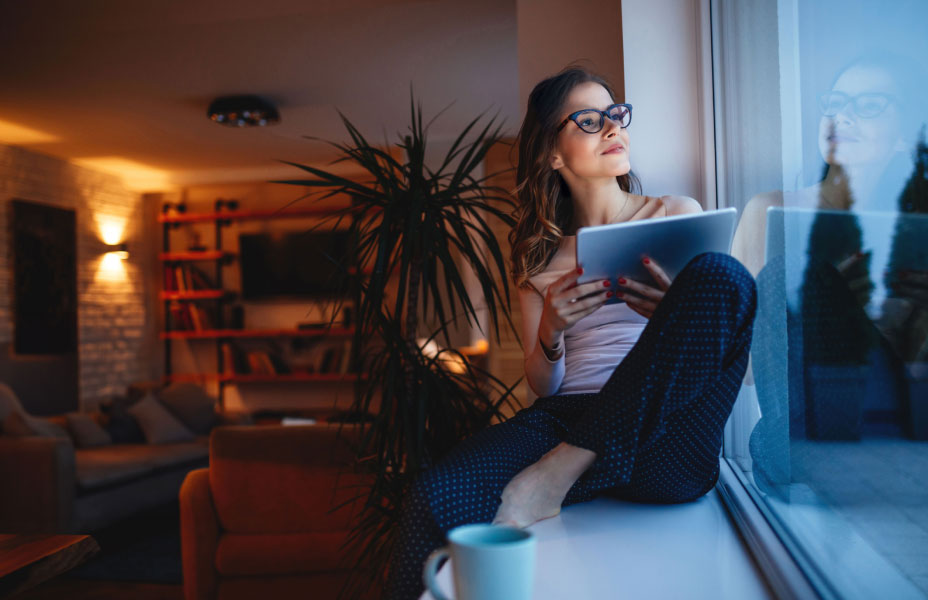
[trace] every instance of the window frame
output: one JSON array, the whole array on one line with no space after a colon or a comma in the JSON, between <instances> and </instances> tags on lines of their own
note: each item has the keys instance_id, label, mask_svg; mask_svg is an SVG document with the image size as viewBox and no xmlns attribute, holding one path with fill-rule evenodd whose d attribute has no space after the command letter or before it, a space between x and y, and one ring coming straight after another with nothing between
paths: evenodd
<instances>
[{"instance_id":1,"label":"window frame","mask_svg":"<svg viewBox=\"0 0 928 600\"><path fill-rule=\"evenodd\" d=\"M816 572L808 560L802 566L797 559L801 552L764 504L736 461L724 456L724 448L733 448L736 458L747 450L745 443L738 444L732 432L732 422L745 423L749 417L737 405L725 427L723 438L723 454L720 458L720 474L716 489L765 580L778 598L838 598L823 578L810 579L809 575ZM699 62L697 93L700 105L703 156L702 160L703 190L707 208L724 208L731 204L722 200L729 197L725 164L727 153L725 122L715 117L725 109L721 104L723 87L731 84L724 79L723 59L714 50L720 47L720 21L719 0L697 0L697 38ZM798 95L798 87L783 86L781 101ZM796 169L795 159L789 162L783 161L781 168L785 178L788 169ZM793 5L795 14L795 0L778 0L778 10L782 12L784 5ZM783 131L784 136L798 134L794 131ZM793 65L797 58L781 57L789 58Z\"/></svg>"}]
</instances>

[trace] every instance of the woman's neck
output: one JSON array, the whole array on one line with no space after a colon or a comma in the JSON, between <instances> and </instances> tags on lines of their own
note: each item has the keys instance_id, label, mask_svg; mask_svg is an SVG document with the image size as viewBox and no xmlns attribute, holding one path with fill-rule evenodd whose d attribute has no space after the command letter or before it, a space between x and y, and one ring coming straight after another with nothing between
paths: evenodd
<instances>
[{"instance_id":1,"label":"woman's neck","mask_svg":"<svg viewBox=\"0 0 928 600\"><path fill-rule=\"evenodd\" d=\"M619 221L624 210L628 204L629 195L619 187L617 180L613 177L599 180L584 180L581 185L571 185L571 195L573 200L575 228L607 224Z\"/></svg>"},{"instance_id":2,"label":"woman's neck","mask_svg":"<svg viewBox=\"0 0 928 600\"><path fill-rule=\"evenodd\" d=\"M885 185L887 182L881 180L889 165L891 157L887 158L876 165L849 165L838 168L834 166L830 167L824 183L836 179L835 188L850 196L842 203L844 209L852 208L856 210L896 210L896 196L900 190L879 189L881 184Z\"/></svg>"}]
</instances>

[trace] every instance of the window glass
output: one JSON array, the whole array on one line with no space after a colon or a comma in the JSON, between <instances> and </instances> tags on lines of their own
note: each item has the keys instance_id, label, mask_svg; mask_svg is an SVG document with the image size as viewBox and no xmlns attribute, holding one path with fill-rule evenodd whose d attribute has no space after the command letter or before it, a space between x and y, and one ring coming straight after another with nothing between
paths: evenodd
<instances>
[{"instance_id":1,"label":"window glass","mask_svg":"<svg viewBox=\"0 0 928 600\"><path fill-rule=\"evenodd\" d=\"M753 495L813 581L841 597L928 598L928 238L928 149L925 130L928 118L928 3L911 1L829 0L712 0L712 22L719 205L739 207L740 219L732 251L757 278L759 299L749 371L726 432L724 456L747 476Z\"/></svg>"}]
</instances>

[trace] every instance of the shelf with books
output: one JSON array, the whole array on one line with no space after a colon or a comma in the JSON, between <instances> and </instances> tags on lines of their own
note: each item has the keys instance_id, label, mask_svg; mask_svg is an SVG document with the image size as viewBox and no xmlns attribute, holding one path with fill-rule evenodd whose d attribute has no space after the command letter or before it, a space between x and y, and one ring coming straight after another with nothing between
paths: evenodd
<instances>
[{"instance_id":1,"label":"shelf with books","mask_svg":"<svg viewBox=\"0 0 928 600\"><path fill-rule=\"evenodd\" d=\"M199 300L207 300L220 299L231 294L226 290L196 290L198 291L180 292L161 292L160 297L163 300L169 301L173 300L178 301L188 300L192 301Z\"/></svg>"},{"instance_id":2,"label":"shelf with books","mask_svg":"<svg viewBox=\"0 0 928 600\"><path fill-rule=\"evenodd\" d=\"M166 383L178 382L193 383L201 383L209 381L217 381L225 383L265 383L288 382L313 382L326 383L355 382L360 376L356 373L319 373L298 372L285 374L268 374L264 373L254 374L250 373L246 374L188 373L164 375L161 379Z\"/></svg>"},{"instance_id":3,"label":"shelf with books","mask_svg":"<svg viewBox=\"0 0 928 600\"><path fill-rule=\"evenodd\" d=\"M301 373L307 374L331 376L347 375L351 370L351 359L352 339L347 336L317 336L313 338L293 338L288 345L266 339L255 344L255 339L249 340L225 341L220 344L221 372L226 375L271 377L297 375Z\"/></svg>"},{"instance_id":4,"label":"shelf with books","mask_svg":"<svg viewBox=\"0 0 928 600\"><path fill-rule=\"evenodd\" d=\"M239 201L217 199L212 212L188 213L183 205L165 204L158 220L163 230L163 243L158 256L163 272L160 295L164 308L164 328L160 335L164 347L165 381L218 382L219 402L223 404L223 390L228 385L255 382L331 382L356 380L354 363L357 359L353 344L354 330L339 323L331 327L240 329L244 319L243 306L230 306L229 301L240 297L236 291L225 288L230 266L237 269L242 256L223 247L227 231L240 221L327 217L345 210L345 206L337 206L273 210L239 210ZM174 374L176 354L171 349L190 340L207 340L215 351L215 372ZM212 248L203 244L203 234L196 223L210 224L214 231ZM187 233L187 249L171 250L178 231ZM202 358L203 345L180 350L185 357L192 352ZM369 274L373 269L348 267L351 274Z\"/></svg>"},{"instance_id":5,"label":"shelf with books","mask_svg":"<svg viewBox=\"0 0 928 600\"><path fill-rule=\"evenodd\" d=\"M288 337L342 337L354 335L354 328L342 328L323 329L214 329L194 331L184 330L176 330L161 332L161 339L210 339L233 338L259 338Z\"/></svg>"},{"instance_id":6,"label":"shelf with books","mask_svg":"<svg viewBox=\"0 0 928 600\"><path fill-rule=\"evenodd\" d=\"M186 293L202 291L221 291L221 285L216 276L210 276L201 269L192 264L185 263L179 264L165 263L163 271L163 289L165 293Z\"/></svg>"},{"instance_id":7,"label":"shelf with books","mask_svg":"<svg viewBox=\"0 0 928 600\"><path fill-rule=\"evenodd\" d=\"M173 373L164 375L161 380L166 383L179 382L188 383L203 383L211 381L217 381L221 380L222 376L216 373Z\"/></svg>"},{"instance_id":8,"label":"shelf with books","mask_svg":"<svg viewBox=\"0 0 928 600\"><path fill-rule=\"evenodd\" d=\"M357 373L318 373L296 372L297 373L279 374L274 375L268 374L224 374L221 379L225 382L230 383L261 383L284 382L327 382L331 383L346 382L355 382L359 377Z\"/></svg>"},{"instance_id":9,"label":"shelf with books","mask_svg":"<svg viewBox=\"0 0 928 600\"><path fill-rule=\"evenodd\" d=\"M163 252L159 254L159 260L163 262L205 261L230 259L236 256L235 252L223 250L204 250L200 251Z\"/></svg>"},{"instance_id":10,"label":"shelf with books","mask_svg":"<svg viewBox=\"0 0 928 600\"><path fill-rule=\"evenodd\" d=\"M181 223L244 220L263 220L289 218L312 217L329 216L343 210L347 207L334 207L324 208L307 208L280 210L230 210L205 213L195 213L161 214L157 220L161 223Z\"/></svg>"}]
</instances>

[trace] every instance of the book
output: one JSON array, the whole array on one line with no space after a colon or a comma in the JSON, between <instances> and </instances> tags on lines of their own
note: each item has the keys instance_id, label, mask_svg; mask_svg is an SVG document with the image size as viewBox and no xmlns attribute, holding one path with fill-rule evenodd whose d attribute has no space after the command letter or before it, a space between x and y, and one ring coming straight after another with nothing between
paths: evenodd
<instances>
[{"instance_id":1,"label":"book","mask_svg":"<svg viewBox=\"0 0 928 600\"><path fill-rule=\"evenodd\" d=\"M208 276L200 269L190 264L188 268L190 280L193 285L194 289L206 290L215 289L216 287Z\"/></svg>"},{"instance_id":2,"label":"book","mask_svg":"<svg viewBox=\"0 0 928 600\"><path fill-rule=\"evenodd\" d=\"M257 351L248 352L247 357L250 372L256 374L266 374L261 360Z\"/></svg>"},{"instance_id":3,"label":"book","mask_svg":"<svg viewBox=\"0 0 928 600\"><path fill-rule=\"evenodd\" d=\"M176 288L177 292L187 292L187 287L186 289L185 284L182 267L178 266L174 267Z\"/></svg>"},{"instance_id":4,"label":"book","mask_svg":"<svg viewBox=\"0 0 928 600\"><path fill-rule=\"evenodd\" d=\"M199 318L199 312L198 307L192 304L187 304L187 310L191 320L193 327L194 331L200 331L203 329L202 324Z\"/></svg>"},{"instance_id":5,"label":"book","mask_svg":"<svg viewBox=\"0 0 928 600\"><path fill-rule=\"evenodd\" d=\"M287 374L292 373L292 370L286 362L281 356L276 353L268 353L268 357L273 365L274 369L277 373L283 374Z\"/></svg>"},{"instance_id":6,"label":"book","mask_svg":"<svg viewBox=\"0 0 928 600\"><path fill-rule=\"evenodd\" d=\"M274 366L269 357L268 353L264 351L258 351L257 355L262 366L266 373L274 375L278 374Z\"/></svg>"},{"instance_id":7,"label":"book","mask_svg":"<svg viewBox=\"0 0 928 600\"><path fill-rule=\"evenodd\" d=\"M338 371L340 374L344 374L348 373L351 365L351 340L344 340L343 345L343 351L341 364L339 366Z\"/></svg>"},{"instance_id":8,"label":"book","mask_svg":"<svg viewBox=\"0 0 928 600\"><path fill-rule=\"evenodd\" d=\"M176 291L176 282L175 284L173 269L169 266L165 266L164 271L164 291Z\"/></svg>"},{"instance_id":9,"label":"book","mask_svg":"<svg viewBox=\"0 0 928 600\"><path fill-rule=\"evenodd\" d=\"M235 362L232 348L229 343L223 343L221 346L221 351L223 363L222 372L230 375L236 373Z\"/></svg>"}]
</instances>

